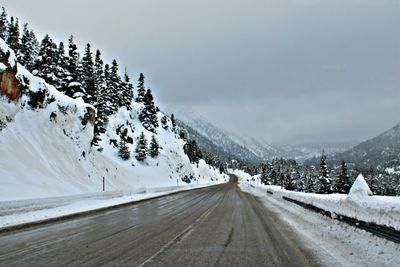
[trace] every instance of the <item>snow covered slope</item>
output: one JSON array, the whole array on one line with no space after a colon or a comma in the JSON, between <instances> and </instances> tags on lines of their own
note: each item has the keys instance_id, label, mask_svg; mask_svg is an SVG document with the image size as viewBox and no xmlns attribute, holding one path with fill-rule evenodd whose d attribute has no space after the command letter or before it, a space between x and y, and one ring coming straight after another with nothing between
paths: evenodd
<instances>
[{"instance_id":1,"label":"snow covered slope","mask_svg":"<svg viewBox=\"0 0 400 267\"><path fill-rule=\"evenodd\" d=\"M106 132L101 137L102 153L90 145L93 138L93 126L95 118L95 109L80 99L73 99L64 95L43 80L34 76L16 62L14 52L0 39L0 155L0 201L9 200L64 196L97 192L102 191L104 178L106 191L150 191L155 188L183 185L182 178L191 178L192 183L206 184L217 181L221 182L227 178L201 160L197 165L191 164L183 149L184 142L171 130L158 127L156 137L162 148L158 157L139 162L133 156L127 162L117 157L117 149L113 142L119 142L118 130L127 129L128 135L133 140L133 144L128 144L131 155L134 155L135 142L142 131L149 141L152 134L142 127L137 116L143 105L132 101L132 110L121 109L109 119ZM18 85L13 87L10 81ZM163 114L158 113L159 120Z\"/></svg>"},{"instance_id":2,"label":"snow covered slope","mask_svg":"<svg viewBox=\"0 0 400 267\"><path fill-rule=\"evenodd\" d=\"M294 159L300 162L316 156L320 156L323 149L328 153L334 153L346 151L358 143L354 141L347 142L314 143L295 145L282 144L274 143L272 144L265 141L246 136L242 136L231 132L227 132L221 129L209 122L207 120L190 109L181 107L169 107L170 111L173 109L180 121L180 126L188 130L189 134L195 136L200 145L208 150L216 151L222 159L229 157L239 159L249 163L259 163L272 160L278 158Z\"/></svg>"},{"instance_id":3,"label":"snow covered slope","mask_svg":"<svg viewBox=\"0 0 400 267\"><path fill-rule=\"evenodd\" d=\"M392 128L373 138L363 142L343 152L333 154L328 156L328 164L331 165L337 164L342 160L344 160L350 164L354 164L359 169L368 170L372 167L382 170L400 165L400 123ZM319 164L319 157L306 161L307 164Z\"/></svg>"}]
</instances>

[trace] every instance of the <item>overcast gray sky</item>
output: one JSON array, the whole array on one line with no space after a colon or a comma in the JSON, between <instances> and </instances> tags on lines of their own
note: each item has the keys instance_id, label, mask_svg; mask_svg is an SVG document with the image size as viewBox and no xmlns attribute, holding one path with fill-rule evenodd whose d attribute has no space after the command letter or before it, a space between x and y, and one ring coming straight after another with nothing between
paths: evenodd
<instances>
[{"instance_id":1,"label":"overcast gray sky","mask_svg":"<svg viewBox=\"0 0 400 267\"><path fill-rule=\"evenodd\" d=\"M362 140L373 136L391 127L400 121L400 0L203 0L199 1L179 0L71 0L65 1L43 0L0 0L10 14L18 16L22 22L27 22L39 34L48 33L57 41L66 41L69 34L74 34L81 47L87 42L100 49L108 60L115 57L122 67L126 66L136 81L139 72L144 72L149 85L155 93L158 104L162 106L187 106L222 128L269 141L292 143L320 141Z\"/></svg>"}]
</instances>

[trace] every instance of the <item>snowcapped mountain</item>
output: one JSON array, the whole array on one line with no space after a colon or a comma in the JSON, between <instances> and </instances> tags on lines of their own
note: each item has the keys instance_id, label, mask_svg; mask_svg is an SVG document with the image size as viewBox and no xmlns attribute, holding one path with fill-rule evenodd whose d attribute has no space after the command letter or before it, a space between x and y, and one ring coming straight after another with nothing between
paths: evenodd
<instances>
[{"instance_id":1,"label":"snowcapped mountain","mask_svg":"<svg viewBox=\"0 0 400 267\"><path fill-rule=\"evenodd\" d=\"M240 145L234 141L227 135L214 126L210 124L206 127L206 123L204 122L201 123L201 130L197 130L196 125L190 125L185 122L178 120L178 126L186 131L190 139L196 139L200 147L204 150L215 155L217 155L220 160L224 162L229 162L233 160L239 161L252 164L257 164L262 162L264 160L262 158L256 155L245 147Z\"/></svg>"},{"instance_id":2,"label":"snowcapped mountain","mask_svg":"<svg viewBox=\"0 0 400 267\"><path fill-rule=\"evenodd\" d=\"M342 153L338 153L333 156L331 160L335 161L343 159L351 163L353 163L360 168L366 169L372 166L379 169L383 169L386 167L400 166L400 123L392 128L377 136L373 138L363 142L349 150Z\"/></svg>"},{"instance_id":3,"label":"snowcapped mountain","mask_svg":"<svg viewBox=\"0 0 400 267\"><path fill-rule=\"evenodd\" d=\"M184 143L172 129L172 123L169 117L153 133L148 131L138 119L144 103L131 102L130 111L125 107L120 108L117 112L110 116L105 124L105 132L100 135L99 146L95 147L91 144L94 134L94 127L96 116L96 109L79 98L73 99L63 94L42 79L33 75L17 62L14 52L0 38L0 200L6 200L51 197L97 192L102 191L104 182L106 191L136 191L145 192L155 188L176 186L189 178L191 182L203 184L227 178L202 160L197 164L191 164L183 149ZM154 136L160 147L160 153L156 158L148 157L142 162L134 158L137 141L142 132L148 141ZM126 136L128 153L132 155L127 161L118 156L118 144L123 141L122 136ZM158 126L164 114L157 112Z\"/></svg>"},{"instance_id":4,"label":"snowcapped mountain","mask_svg":"<svg viewBox=\"0 0 400 267\"><path fill-rule=\"evenodd\" d=\"M177 108L175 111L177 117L181 120L180 125L184 128L188 129L189 134L196 136L201 146L207 150L219 155L223 159L232 158L239 159L251 163L258 163L271 160L275 158L280 158L295 159L300 162L313 157L320 155L323 149L328 153L342 152L359 143L354 141L347 142L327 143L313 143L297 145L280 144L276 143L272 144L252 137L243 136L233 133L228 133L209 122L204 118L195 113L193 110L185 108Z\"/></svg>"}]
</instances>

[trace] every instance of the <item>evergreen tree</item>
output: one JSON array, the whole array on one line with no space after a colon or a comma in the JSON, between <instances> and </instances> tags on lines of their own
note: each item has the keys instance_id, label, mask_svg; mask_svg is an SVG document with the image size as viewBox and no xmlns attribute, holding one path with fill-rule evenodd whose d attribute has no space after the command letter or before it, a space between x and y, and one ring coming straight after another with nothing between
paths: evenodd
<instances>
[{"instance_id":1,"label":"evergreen tree","mask_svg":"<svg viewBox=\"0 0 400 267\"><path fill-rule=\"evenodd\" d=\"M197 144L197 143L194 139L192 140L187 142L184 146L184 151L185 153L188 157L191 163L198 163L201 158L203 158L202 152L201 151ZM212 165L215 165L215 161L213 163Z\"/></svg>"},{"instance_id":2,"label":"evergreen tree","mask_svg":"<svg viewBox=\"0 0 400 267\"><path fill-rule=\"evenodd\" d=\"M96 52L94 64L94 69L96 85L96 90L100 92L100 88L102 88L104 82L104 62L103 62L101 53L98 49Z\"/></svg>"},{"instance_id":3,"label":"evergreen tree","mask_svg":"<svg viewBox=\"0 0 400 267\"><path fill-rule=\"evenodd\" d=\"M326 194L332 193L332 181L328 173L328 169L326 161L326 155L322 152L320 164L320 168L319 185L319 193Z\"/></svg>"},{"instance_id":4,"label":"evergreen tree","mask_svg":"<svg viewBox=\"0 0 400 267\"><path fill-rule=\"evenodd\" d=\"M104 75L103 65L103 61L101 57L101 52L97 49L96 53L94 65L95 84L97 95L97 100L95 106L97 110L96 118L94 130L94 137L92 141L92 145L97 145L100 140L100 134L106 132L105 126L104 126L107 121L106 106L106 87Z\"/></svg>"},{"instance_id":5,"label":"evergreen tree","mask_svg":"<svg viewBox=\"0 0 400 267\"><path fill-rule=\"evenodd\" d=\"M68 54L67 61L67 65L68 76L65 82L66 86L65 93L69 96L75 98L82 97L86 97L86 92L83 87L79 80L82 75L82 69L80 64L79 55L78 49L74 41L74 37L71 35L69 39Z\"/></svg>"},{"instance_id":6,"label":"evergreen tree","mask_svg":"<svg viewBox=\"0 0 400 267\"><path fill-rule=\"evenodd\" d=\"M82 58L81 64L82 68L82 77L81 75L79 81L86 92L86 94L84 97L84 101L90 104L95 105L97 99L96 84L94 68L94 64L90 44L87 44L84 55Z\"/></svg>"},{"instance_id":7,"label":"evergreen tree","mask_svg":"<svg viewBox=\"0 0 400 267\"><path fill-rule=\"evenodd\" d=\"M24 24L23 33L21 39L20 51L17 56L18 60L19 63L27 68L28 70L32 70L35 60L38 54L38 43L35 35L32 30L28 30L28 24Z\"/></svg>"},{"instance_id":8,"label":"evergreen tree","mask_svg":"<svg viewBox=\"0 0 400 267\"><path fill-rule=\"evenodd\" d=\"M221 175L222 174L225 172L225 168L224 164L221 163L219 167L219 171Z\"/></svg>"},{"instance_id":9,"label":"evergreen tree","mask_svg":"<svg viewBox=\"0 0 400 267\"><path fill-rule=\"evenodd\" d=\"M140 77L139 75L137 90L138 90L137 94L136 101L140 103L144 101L146 91L145 88L144 81L145 77L144 77L143 73L140 73Z\"/></svg>"},{"instance_id":10,"label":"evergreen tree","mask_svg":"<svg viewBox=\"0 0 400 267\"><path fill-rule=\"evenodd\" d=\"M377 194L377 193L379 190L379 186L378 175L376 174L373 166L370 166L370 167L366 176L365 179L369 186L373 194Z\"/></svg>"},{"instance_id":11,"label":"evergreen tree","mask_svg":"<svg viewBox=\"0 0 400 267\"><path fill-rule=\"evenodd\" d=\"M171 119L172 129L174 132L176 129L176 122L174 114L171 114L171 118L169 119Z\"/></svg>"},{"instance_id":12,"label":"evergreen tree","mask_svg":"<svg viewBox=\"0 0 400 267\"><path fill-rule=\"evenodd\" d=\"M147 141L143 132L142 132L137 142L136 151L135 149L136 154L135 158L139 161L143 161L146 159L147 151Z\"/></svg>"},{"instance_id":13,"label":"evergreen tree","mask_svg":"<svg viewBox=\"0 0 400 267\"><path fill-rule=\"evenodd\" d=\"M341 166L336 186L337 193L348 194L351 186L350 177L349 177L346 164L344 160L341 161Z\"/></svg>"},{"instance_id":14,"label":"evergreen tree","mask_svg":"<svg viewBox=\"0 0 400 267\"><path fill-rule=\"evenodd\" d=\"M276 171L274 170L276 169L272 169L270 176L270 178L272 185L278 185L278 176Z\"/></svg>"},{"instance_id":15,"label":"evergreen tree","mask_svg":"<svg viewBox=\"0 0 400 267\"><path fill-rule=\"evenodd\" d=\"M133 100L133 86L130 81L129 74L128 76L127 70L125 70L123 83L122 83L121 102L122 100L121 106L125 106L128 110L131 110L131 104Z\"/></svg>"},{"instance_id":16,"label":"evergreen tree","mask_svg":"<svg viewBox=\"0 0 400 267\"><path fill-rule=\"evenodd\" d=\"M65 93L65 89L67 85L66 82L67 82L67 78L69 74L67 70L67 62L64 44L63 42L60 42L58 48L56 61L57 61L55 77L56 79L55 84L56 88Z\"/></svg>"},{"instance_id":17,"label":"evergreen tree","mask_svg":"<svg viewBox=\"0 0 400 267\"><path fill-rule=\"evenodd\" d=\"M167 116L164 115L161 119L161 124L163 129L168 130L168 123L167 125L168 121Z\"/></svg>"},{"instance_id":18,"label":"evergreen tree","mask_svg":"<svg viewBox=\"0 0 400 267\"><path fill-rule=\"evenodd\" d=\"M159 145L154 135L152 135L152 137L150 145L149 155L153 158L157 157L159 154Z\"/></svg>"},{"instance_id":19,"label":"evergreen tree","mask_svg":"<svg viewBox=\"0 0 400 267\"><path fill-rule=\"evenodd\" d=\"M110 94L111 98L111 104L113 113L115 113L118 109L118 108L123 106L122 96L120 91L123 86L122 87L122 82L120 77L118 73L118 69L119 69L117 61L114 59L112 62L110 69L108 81L108 93Z\"/></svg>"},{"instance_id":20,"label":"evergreen tree","mask_svg":"<svg viewBox=\"0 0 400 267\"><path fill-rule=\"evenodd\" d=\"M6 42L10 48L14 50L14 51L17 55L19 53L20 45L20 37L19 24L18 19L15 19L15 23L14 21L14 17L11 17L10 22L8 25L7 37Z\"/></svg>"},{"instance_id":21,"label":"evergreen tree","mask_svg":"<svg viewBox=\"0 0 400 267\"><path fill-rule=\"evenodd\" d=\"M269 174L269 172L266 164L262 164L261 167L261 177L260 179L262 184L266 185L270 185L271 184Z\"/></svg>"},{"instance_id":22,"label":"evergreen tree","mask_svg":"<svg viewBox=\"0 0 400 267\"><path fill-rule=\"evenodd\" d=\"M150 89L148 89L143 99L144 107L139 115L139 119L142 123L142 124L148 131L155 132L157 127L158 127L158 121L156 108L153 101L153 97Z\"/></svg>"},{"instance_id":23,"label":"evergreen tree","mask_svg":"<svg viewBox=\"0 0 400 267\"><path fill-rule=\"evenodd\" d=\"M71 82L77 82L80 77L79 75L81 74L78 70L79 58L79 54L78 49L74 41L74 37L72 35L69 37L68 56L67 61L68 61L67 65L67 69L71 76L70 81Z\"/></svg>"},{"instance_id":24,"label":"evergreen tree","mask_svg":"<svg viewBox=\"0 0 400 267\"><path fill-rule=\"evenodd\" d=\"M55 86L57 85L57 79L56 72L57 74L58 55L58 51L57 46L49 36L50 35L46 35L42 41L40 46L39 53L34 65L32 73L44 79L48 83Z\"/></svg>"},{"instance_id":25,"label":"evergreen tree","mask_svg":"<svg viewBox=\"0 0 400 267\"><path fill-rule=\"evenodd\" d=\"M110 68L108 64L105 64L104 69L104 86L101 91L102 99L104 102L105 112L106 116L110 116L116 112L116 107L114 103L113 94L113 90L110 78L111 74L110 73Z\"/></svg>"},{"instance_id":26,"label":"evergreen tree","mask_svg":"<svg viewBox=\"0 0 400 267\"><path fill-rule=\"evenodd\" d=\"M130 159L130 152L128 146L126 142L122 137L118 145L118 154L121 159L126 160Z\"/></svg>"},{"instance_id":27,"label":"evergreen tree","mask_svg":"<svg viewBox=\"0 0 400 267\"><path fill-rule=\"evenodd\" d=\"M7 28L8 24L7 15L4 7L2 7L2 12L0 16L0 38L3 38L1 39L6 40L7 34Z\"/></svg>"}]
</instances>

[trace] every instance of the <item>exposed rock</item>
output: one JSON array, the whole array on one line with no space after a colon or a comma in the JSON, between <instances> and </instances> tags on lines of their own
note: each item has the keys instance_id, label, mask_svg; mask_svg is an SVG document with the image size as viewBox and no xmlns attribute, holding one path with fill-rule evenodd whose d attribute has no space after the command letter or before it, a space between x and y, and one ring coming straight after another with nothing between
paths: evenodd
<instances>
[{"instance_id":1,"label":"exposed rock","mask_svg":"<svg viewBox=\"0 0 400 267\"><path fill-rule=\"evenodd\" d=\"M45 92L40 91L36 92L29 91L29 98L28 105L34 109L39 108L43 108L44 106L44 101L46 97L46 96Z\"/></svg>"},{"instance_id":2,"label":"exposed rock","mask_svg":"<svg viewBox=\"0 0 400 267\"><path fill-rule=\"evenodd\" d=\"M0 50L0 62L6 66L6 69L2 72L0 74L0 93L4 94L5 95L10 99L14 101L19 99L21 94L20 86L20 82L18 81L16 77L17 71L17 66L16 64L13 68L9 62L10 53L8 50L5 54L4 52Z\"/></svg>"},{"instance_id":3,"label":"exposed rock","mask_svg":"<svg viewBox=\"0 0 400 267\"><path fill-rule=\"evenodd\" d=\"M82 125L87 125L88 122L90 122L92 126L94 126L96 117L96 112L93 108L89 107L86 107L86 112L82 120Z\"/></svg>"}]
</instances>

